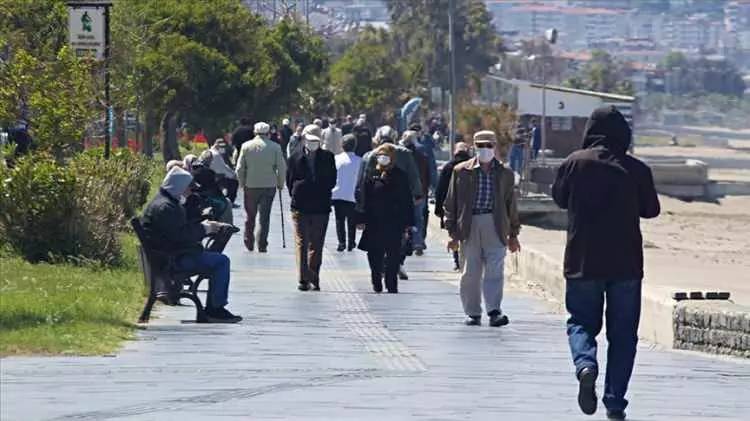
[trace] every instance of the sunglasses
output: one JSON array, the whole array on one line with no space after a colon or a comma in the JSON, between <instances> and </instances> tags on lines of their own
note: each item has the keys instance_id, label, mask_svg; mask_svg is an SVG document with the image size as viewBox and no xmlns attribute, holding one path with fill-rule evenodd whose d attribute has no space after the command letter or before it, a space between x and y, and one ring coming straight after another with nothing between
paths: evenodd
<instances>
[{"instance_id":1,"label":"sunglasses","mask_svg":"<svg viewBox=\"0 0 750 421\"><path fill-rule=\"evenodd\" d=\"M475 146L476 148L485 149L492 149L496 146L494 144L490 143L476 143Z\"/></svg>"}]
</instances>

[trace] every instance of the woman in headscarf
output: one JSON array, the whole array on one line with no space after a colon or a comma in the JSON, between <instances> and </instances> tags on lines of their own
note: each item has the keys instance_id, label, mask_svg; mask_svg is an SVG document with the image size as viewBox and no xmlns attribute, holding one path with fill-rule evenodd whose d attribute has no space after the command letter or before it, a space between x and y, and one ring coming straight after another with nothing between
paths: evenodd
<instances>
[{"instance_id":1,"label":"woman in headscarf","mask_svg":"<svg viewBox=\"0 0 750 421\"><path fill-rule=\"evenodd\" d=\"M414 225L414 204L406 174L395 166L396 148L391 144L385 144L378 147L374 152L377 162L376 171L365 180L362 200L364 205L358 208L365 210L360 214L361 229L364 225L364 232L358 248L367 252L373 289L377 294L383 291L383 280L385 276L385 286L389 293L398 293L398 271L400 266L402 241L406 234Z\"/></svg>"}]
</instances>

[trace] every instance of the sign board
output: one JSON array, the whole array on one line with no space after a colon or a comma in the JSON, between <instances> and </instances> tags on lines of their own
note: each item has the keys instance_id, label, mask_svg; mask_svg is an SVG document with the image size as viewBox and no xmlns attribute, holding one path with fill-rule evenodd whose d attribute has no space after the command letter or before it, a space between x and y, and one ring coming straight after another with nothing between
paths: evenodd
<instances>
[{"instance_id":1,"label":"sign board","mask_svg":"<svg viewBox=\"0 0 750 421\"><path fill-rule=\"evenodd\" d=\"M69 7L69 36L70 44L77 56L81 57L86 56L91 56L98 60L103 60L105 57L105 6L77 6L73 5Z\"/></svg>"}]
</instances>

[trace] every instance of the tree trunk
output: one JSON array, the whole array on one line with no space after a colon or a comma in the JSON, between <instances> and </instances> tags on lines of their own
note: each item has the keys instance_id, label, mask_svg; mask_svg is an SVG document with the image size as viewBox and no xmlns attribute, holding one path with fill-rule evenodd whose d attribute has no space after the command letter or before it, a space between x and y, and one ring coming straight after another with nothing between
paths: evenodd
<instances>
[{"instance_id":1,"label":"tree trunk","mask_svg":"<svg viewBox=\"0 0 750 421\"><path fill-rule=\"evenodd\" d=\"M145 113L145 131L143 139L143 144L142 149L144 154L149 158L153 158L153 139L156 135L158 131L158 119L155 113L151 107L147 107Z\"/></svg>"},{"instance_id":2,"label":"tree trunk","mask_svg":"<svg viewBox=\"0 0 750 421\"><path fill-rule=\"evenodd\" d=\"M177 116L175 111L166 111L162 120L162 153L164 162L168 162L171 160L180 160L179 146L177 136Z\"/></svg>"}]
</instances>

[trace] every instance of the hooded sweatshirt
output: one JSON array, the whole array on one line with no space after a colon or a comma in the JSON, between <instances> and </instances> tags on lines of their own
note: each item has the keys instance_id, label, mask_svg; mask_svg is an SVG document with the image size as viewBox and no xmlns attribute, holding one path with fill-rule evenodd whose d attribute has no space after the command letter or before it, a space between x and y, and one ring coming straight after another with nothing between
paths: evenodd
<instances>
[{"instance_id":1,"label":"hooded sweatshirt","mask_svg":"<svg viewBox=\"0 0 750 421\"><path fill-rule=\"evenodd\" d=\"M640 218L653 218L659 215L660 207L650 167L627 153L632 137L631 128L621 113L612 105L595 110L586 125L582 149L572 153L559 168L552 190L553 197L558 206L568 210L568 228L564 262L564 272L567 279L604 280L630 280L643 278L643 256Z\"/></svg>"},{"instance_id":2,"label":"hooded sweatshirt","mask_svg":"<svg viewBox=\"0 0 750 421\"><path fill-rule=\"evenodd\" d=\"M193 180L192 176L186 171L176 166L167 175L163 181L159 192L146 207L141 220L149 246L162 251L184 253L200 253L203 249L200 241L205 235L205 228L198 222L192 222L188 220L184 206L180 204L179 199Z\"/></svg>"}]
</instances>

